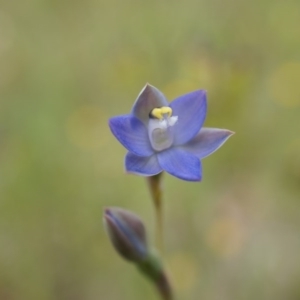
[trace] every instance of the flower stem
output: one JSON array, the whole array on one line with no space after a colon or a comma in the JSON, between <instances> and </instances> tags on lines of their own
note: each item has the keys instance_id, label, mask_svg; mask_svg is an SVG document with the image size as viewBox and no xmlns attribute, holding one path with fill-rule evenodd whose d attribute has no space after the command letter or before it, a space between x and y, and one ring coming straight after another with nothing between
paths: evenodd
<instances>
[{"instance_id":1,"label":"flower stem","mask_svg":"<svg viewBox=\"0 0 300 300\"><path fill-rule=\"evenodd\" d=\"M160 295L163 300L173 300L173 292L168 277L166 273L159 257L153 252L149 254L149 255L144 261L140 262L137 266L143 274L147 277L153 282L157 289Z\"/></svg>"},{"instance_id":2,"label":"flower stem","mask_svg":"<svg viewBox=\"0 0 300 300\"><path fill-rule=\"evenodd\" d=\"M162 188L161 183L162 173L149 177L147 177L148 187L149 185L150 192L154 205L155 209L156 225L156 244L158 249L162 254L163 252L163 209L162 192Z\"/></svg>"}]
</instances>

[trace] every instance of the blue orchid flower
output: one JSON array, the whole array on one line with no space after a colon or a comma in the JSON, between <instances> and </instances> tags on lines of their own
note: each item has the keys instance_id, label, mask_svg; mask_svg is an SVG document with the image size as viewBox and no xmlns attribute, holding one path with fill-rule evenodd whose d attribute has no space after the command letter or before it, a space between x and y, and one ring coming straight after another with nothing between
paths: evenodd
<instances>
[{"instance_id":1,"label":"blue orchid flower","mask_svg":"<svg viewBox=\"0 0 300 300\"><path fill-rule=\"evenodd\" d=\"M152 176L164 171L178 178L189 181L201 181L202 177L202 173L201 160L214 152L223 145L226 140L234 133L226 129L208 128L202 127L206 118L207 107L206 92L202 90L195 91L181 96L177 98L169 104L162 92L153 86L147 84L139 94L130 114L123 115L114 117L109 120L109 125L112 132L119 141L128 151L125 160L125 168L127 172L143 176Z\"/></svg>"}]
</instances>

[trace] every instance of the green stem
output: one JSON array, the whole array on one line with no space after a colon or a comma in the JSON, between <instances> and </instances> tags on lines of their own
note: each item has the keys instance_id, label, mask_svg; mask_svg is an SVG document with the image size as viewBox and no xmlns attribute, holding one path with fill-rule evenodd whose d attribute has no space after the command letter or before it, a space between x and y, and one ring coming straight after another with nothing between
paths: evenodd
<instances>
[{"instance_id":1,"label":"green stem","mask_svg":"<svg viewBox=\"0 0 300 300\"><path fill-rule=\"evenodd\" d=\"M161 179L162 173L149 177L147 177L147 181L149 186L150 192L154 205L155 209L156 223L156 244L158 249L162 254L163 252L163 207L162 194Z\"/></svg>"},{"instance_id":2,"label":"green stem","mask_svg":"<svg viewBox=\"0 0 300 300\"><path fill-rule=\"evenodd\" d=\"M153 282L157 289L163 300L173 300L172 289L163 267L163 266L159 258L152 252L153 253L150 253L146 260L145 260L141 262L137 265L141 272Z\"/></svg>"}]
</instances>

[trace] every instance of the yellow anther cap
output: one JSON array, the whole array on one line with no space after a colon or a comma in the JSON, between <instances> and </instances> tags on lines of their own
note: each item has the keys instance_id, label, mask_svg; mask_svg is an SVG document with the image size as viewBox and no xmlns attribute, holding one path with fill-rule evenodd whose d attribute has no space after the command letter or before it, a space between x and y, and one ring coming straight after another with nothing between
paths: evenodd
<instances>
[{"instance_id":1,"label":"yellow anther cap","mask_svg":"<svg viewBox=\"0 0 300 300\"><path fill-rule=\"evenodd\" d=\"M158 119L163 119L163 115L166 114L167 114L169 118L170 117L172 116L172 109L169 107L163 107L159 108L154 108L151 112L151 116L152 116Z\"/></svg>"}]
</instances>

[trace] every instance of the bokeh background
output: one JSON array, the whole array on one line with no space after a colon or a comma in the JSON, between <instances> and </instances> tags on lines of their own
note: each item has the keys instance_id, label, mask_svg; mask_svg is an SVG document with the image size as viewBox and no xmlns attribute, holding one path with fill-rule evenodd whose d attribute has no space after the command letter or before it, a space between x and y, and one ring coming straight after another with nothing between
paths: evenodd
<instances>
[{"instance_id":1,"label":"bokeh background","mask_svg":"<svg viewBox=\"0 0 300 300\"><path fill-rule=\"evenodd\" d=\"M162 90L169 99L199 88L207 89L209 110L205 126L231 129L236 133L220 150L203 161L203 181L199 183L184 182L168 175L164 176L165 224L165 259L178 299L240 300L253 299L300 299L300 12L300 2L296 0L211 0L161 1L115 0L108 1L94 0L11 0L0 2L0 300L31 300L158 299L150 283L140 276L134 267L120 259L110 245L102 225L102 211L105 206L120 206L134 211L143 218L149 231L149 238L153 242L154 224L153 209L144 178L124 174L123 159L126 151L110 133L107 123L109 117L129 112L136 97L147 81Z\"/></svg>"}]
</instances>

